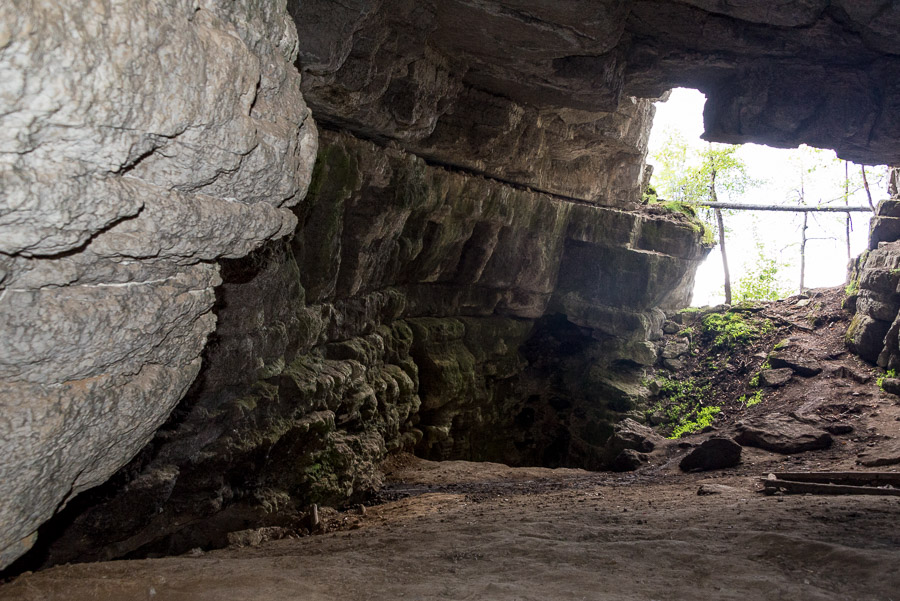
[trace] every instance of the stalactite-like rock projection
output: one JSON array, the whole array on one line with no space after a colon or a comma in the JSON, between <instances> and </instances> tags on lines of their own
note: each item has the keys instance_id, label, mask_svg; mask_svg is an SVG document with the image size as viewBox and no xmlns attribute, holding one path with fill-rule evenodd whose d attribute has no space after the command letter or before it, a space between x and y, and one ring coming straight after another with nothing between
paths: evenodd
<instances>
[{"instance_id":1,"label":"stalactite-like rock projection","mask_svg":"<svg viewBox=\"0 0 900 601\"><path fill-rule=\"evenodd\" d=\"M679 84L707 93L706 136L714 141L831 146L845 159L900 164L900 14L891 1L722 2L710 0L342 0L286 1L108 0L77 8L46 0L15 0L0 7L0 175L4 184L0 217L0 445L0 567L32 545L37 527L79 492L113 478L70 505L42 537L44 563L169 552L223 544L228 530L292 522L310 501L340 505L379 486L378 460L400 448L435 458L493 459L518 464L607 467L605 442L617 420L641 416L643 366L654 362L662 311L687 303L694 270L706 251L696 221L639 204L653 100ZM896 343L894 301L865 293L851 343L872 339L870 359ZM884 244L895 244L887 205L876 233ZM873 275L859 284L864 291L887 285ZM316 127L325 129L315 172Z\"/></svg>"}]
</instances>

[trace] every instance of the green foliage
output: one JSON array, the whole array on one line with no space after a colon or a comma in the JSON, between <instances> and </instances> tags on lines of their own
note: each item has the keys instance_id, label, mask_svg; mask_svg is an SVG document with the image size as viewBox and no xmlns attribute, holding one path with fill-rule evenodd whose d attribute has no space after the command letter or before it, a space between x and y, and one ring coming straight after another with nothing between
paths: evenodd
<instances>
[{"instance_id":1,"label":"green foliage","mask_svg":"<svg viewBox=\"0 0 900 601\"><path fill-rule=\"evenodd\" d=\"M707 406L699 409L694 415L692 420L681 422L673 431L669 438L672 439L677 439L686 434L698 432L711 425L716 417L721 411L721 407L713 406Z\"/></svg>"},{"instance_id":2,"label":"green foliage","mask_svg":"<svg viewBox=\"0 0 900 601\"><path fill-rule=\"evenodd\" d=\"M733 297L735 304L751 300L777 300L789 295L790 289L779 280L779 273L789 265L780 262L766 251L762 243L757 242L757 257L755 262L750 266L742 277L737 280L733 289Z\"/></svg>"},{"instance_id":3,"label":"green foliage","mask_svg":"<svg viewBox=\"0 0 900 601\"><path fill-rule=\"evenodd\" d=\"M665 428L671 428L670 438L678 438L684 434L698 431L711 424L714 418L720 411L720 407L704 405L711 388L711 383L700 384L693 378L682 380L677 380L669 378L661 378L658 382L663 399L649 410L648 414L662 413L665 419L661 425Z\"/></svg>"},{"instance_id":4,"label":"green foliage","mask_svg":"<svg viewBox=\"0 0 900 601\"><path fill-rule=\"evenodd\" d=\"M713 313L706 316L702 321L704 334L713 338L713 347L723 349L732 348L739 345L745 345L757 339L761 335L767 333L773 329L771 323L765 320L756 320L735 312L727 312L725 313Z\"/></svg>"},{"instance_id":5,"label":"green foliage","mask_svg":"<svg viewBox=\"0 0 900 601\"><path fill-rule=\"evenodd\" d=\"M704 222L701 241L702 245L706 247L713 247L716 243L715 230Z\"/></svg>"},{"instance_id":6,"label":"green foliage","mask_svg":"<svg viewBox=\"0 0 900 601\"><path fill-rule=\"evenodd\" d=\"M756 186L760 183L749 177L746 166L739 154L739 146L716 144L709 144L700 149L691 146L678 131L667 131L666 142L662 150L653 156L657 168L654 172L654 188L659 196L676 202L690 204L711 200L710 183L715 172L716 191L728 195L741 195L749 188Z\"/></svg>"},{"instance_id":7,"label":"green foliage","mask_svg":"<svg viewBox=\"0 0 900 601\"><path fill-rule=\"evenodd\" d=\"M750 178L746 165L739 155L739 146L708 144L701 148L691 146L678 131L666 131L666 142L662 150L652 156L658 167L654 173L654 183L652 187L656 197L668 199L664 204L667 209L682 212L697 220L700 226L701 242L706 247L713 247L717 241L710 211L705 211L702 218L697 216L694 207L697 203L721 199L720 195L728 198L742 195L747 189L758 186L761 182Z\"/></svg>"},{"instance_id":8,"label":"green foliage","mask_svg":"<svg viewBox=\"0 0 900 601\"><path fill-rule=\"evenodd\" d=\"M852 296L858 294L859 290L859 279L853 279L845 288L845 292L846 296Z\"/></svg>"},{"instance_id":9,"label":"green foliage","mask_svg":"<svg viewBox=\"0 0 900 601\"><path fill-rule=\"evenodd\" d=\"M763 400L763 395L762 390L758 390L751 395L743 395L737 400L746 408L748 408L758 404Z\"/></svg>"},{"instance_id":10,"label":"green foliage","mask_svg":"<svg viewBox=\"0 0 900 601\"><path fill-rule=\"evenodd\" d=\"M883 390L883 383L885 379L896 378L897 376L896 370L892 369L889 369L881 376L877 380L877 384L879 388Z\"/></svg>"},{"instance_id":11,"label":"green foliage","mask_svg":"<svg viewBox=\"0 0 900 601\"><path fill-rule=\"evenodd\" d=\"M771 365L767 359L761 366L759 371L750 379L749 384L750 387L757 388L760 386L760 376L761 372L766 370L771 369Z\"/></svg>"},{"instance_id":12,"label":"green foliage","mask_svg":"<svg viewBox=\"0 0 900 601\"><path fill-rule=\"evenodd\" d=\"M681 201L666 201L661 204L668 211L681 213L692 218L696 218L696 211L693 206Z\"/></svg>"}]
</instances>

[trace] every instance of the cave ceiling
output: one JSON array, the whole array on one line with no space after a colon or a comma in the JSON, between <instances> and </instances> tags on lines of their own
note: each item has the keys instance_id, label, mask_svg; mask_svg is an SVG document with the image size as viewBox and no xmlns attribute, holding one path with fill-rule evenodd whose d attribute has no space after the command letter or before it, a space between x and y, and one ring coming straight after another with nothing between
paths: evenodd
<instances>
[{"instance_id":1,"label":"cave ceiling","mask_svg":"<svg viewBox=\"0 0 900 601\"><path fill-rule=\"evenodd\" d=\"M527 109L576 121L582 113L615 112L632 97L656 99L675 86L699 88L708 98L704 116L707 140L729 143L756 142L785 148L806 144L835 149L841 157L863 163L900 164L900 3L887 0L637 0L437 0L296 0L288 3L301 35L299 65L304 75L304 92L321 122L355 130L364 135L399 140L422 155L422 141L432 136L441 119L455 111L473 111L466 99L476 92L502 98Z\"/></svg>"}]
</instances>

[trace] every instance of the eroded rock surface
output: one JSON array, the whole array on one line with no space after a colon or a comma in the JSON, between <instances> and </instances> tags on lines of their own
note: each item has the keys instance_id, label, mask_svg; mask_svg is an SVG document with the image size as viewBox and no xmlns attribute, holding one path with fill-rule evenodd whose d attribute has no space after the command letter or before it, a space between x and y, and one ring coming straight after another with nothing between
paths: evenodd
<instances>
[{"instance_id":1,"label":"eroded rock surface","mask_svg":"<svg viewBox=\"0 0 900 601\"><path fill-rule=\"evenodd\" d=\"M832 436L828 433L803 423L789 416L774 413L764 417L750 420L737 424L738 435L734 438L736 442L745 446L752 446L779 453L790 454L830 447L833 441Z\"/></svg>"},{"instance_id":2,"label":"eroded rock surface","mask_svg":"<svg viewBox=\"0 0 900 601\"><path fill-rule=\"evenodd\" d=\"M142 454L76 511L70 546L50 557L54 562L221 544L229 531L294 519L308 501L343 502L379 485L375 464L388 450L413 448L422 455L596 468L610 464L605 447L616 423L643 404L642 367L654 364L665 309L685 305L701 249L700 231L674 216L638 210L653 99L677 84L698 87L710 97L704 117L709 140L824 145L857 162L900 163L898 13L891 2L814 1L798 3L637 0L542 2L527 0L285 0L300 36L286 17L284 2L195 0L110 2L75 8L47 0L17 0L0 8L0 169L5 193L0 219L0 362L3 452L0 566L32 544L35 527L71 496L102 481L147 441L196 376L205 339L220 318L204 370L184 402ZM897 363L893 213L880 212L851 341L864 357ZM309 202L290 212L308 185L316 132L300 91L330 132ZM296 229L290 241L272 242L248 259L225 263L222 287L215 260L235 259Z\"/></svg>"},{"instance_id":3,"label":"eroded rock surface","mask_svg":"<svg viewBox=\"0 0 900 601\"><path fill-rule=\"evenodd\" d=\"M642 366L656 357L646 339L657 336L663 320L659 307L685 304L697 263L705 255L697 226L679 214L632 212L586 205L427 165L421 158L346 135L325 131L309 196L295 211L301 227L290 241L274 242L244 259L225 262L217 306L220 323L206 355L206 367L189 395L148 448L99 492L49 554L50 563L224 545L227 532L253 527L300 524L309 503L335 505L362 500L381 484L377 463L390 451L406 449L430 458L491 460L520 465L584 466L596 469L611 464L604 445L618 422L638 407L647 393L641 384Z\"/></svg>"},{"instance_id":4,"label":"eroded rock surface","mask_svg":"<svg viewBox=\"0 0 900 601\"><path fill-rule=\"evenodd\" d=\"M647 99L659 97L674 86L698 87L709 99L705 112L706 138L722 142L757 142L789 148L803 143L836 149L841 157L872 164L900 164L896 140L900 135L897 35L900 13L892 2L843 0L777 4L764 0L735 2L663 0L575 0L549 3L526 0L451 0L439 2L414 0L291 0L290 7L300 32L304 90L320 120L371 137L394 138L407 149L435 160L545 190L605 204L626 203L640 181L641 123L646 120Z\"/></svg>"},{"instance_id":5,"label":"eroded rock surface","mask_svg":"<svg viewBox=\"0 0 900 601\"><path fill-rule=\"evenodd\" d=\"M146 444L197 375L205 339L215 326L213 287L221 282L214 259L244 256L267 240L292 232L297 220L288 207L303 197L311 172L317 134L299 90L300 78L292 63L297 55L297 34L282 2L135 1L77 4L40 0L17 0L0 5L0 179L3 190L0 205L0 418L0 568L32 545L37 527L76 494L104 482Z\"/></svg>"},{"instance_id":6,"label":"eroded rock surface","mask_svg":"<svg viewBox=\"0 0 900 601\"><path fill-rule=\"evenodd\" d=\"M694 449L680 461L679 468L684 471L707 471L732 467L740 463L741 459L742 447L732 439L721 437L711 437Z\"/></svg>"},{"instance_id":7,"label":"eroded rock surface","mask_svg":"<svg viewBox=\"0 0 900 601\"><path fill-rule=\"evenodd\" d=\"M847 332L846 339L851 349L865 359L886 369L900 369L900 285L900 229L895 224L900 221L900 199L894 198L881 202L871 223L870 240L870 250L856 259L851 275L851 282L848 288L848 305L854 309L855 315Z\"/></svg>"}]
</instances>

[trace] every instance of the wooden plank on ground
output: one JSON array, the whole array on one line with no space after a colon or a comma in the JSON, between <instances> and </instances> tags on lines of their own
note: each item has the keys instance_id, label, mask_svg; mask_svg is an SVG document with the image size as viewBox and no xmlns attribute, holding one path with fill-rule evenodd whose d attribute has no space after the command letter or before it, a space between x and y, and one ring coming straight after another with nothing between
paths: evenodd
<instances>
[{"instance_id":1,"label":"wooden plank on ground","mask_svg":"<svg viewBox=\"0 0 900 601\"><path fill-rule=\"evenodd\" d=\"M888 484L900 486L900 473L894 472L863 472L773 472L779 480L786 480L800 482L812 482L854 485L873 485L877 486Z\"/></svg>"},{"instance_id":2,"label":"wooden plank on ground","mask_svg":"<svg viewBox=\"0 0 900 601\"><path fill-rule=\"evenodd\" d=\"M900 489L887 487L883 488L868 486L859 486L841 485L806 482L799 482L776 479L763 479L766 494L773 494L780 491L789 494L841 495L855 495L900 496Z\"/></svg>"}]
</instances>

